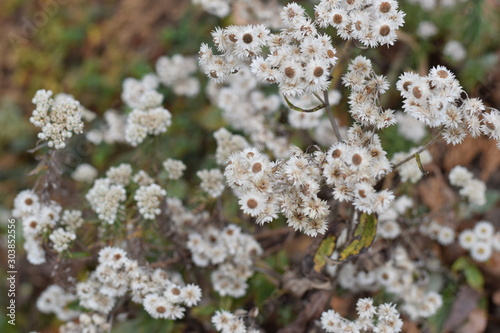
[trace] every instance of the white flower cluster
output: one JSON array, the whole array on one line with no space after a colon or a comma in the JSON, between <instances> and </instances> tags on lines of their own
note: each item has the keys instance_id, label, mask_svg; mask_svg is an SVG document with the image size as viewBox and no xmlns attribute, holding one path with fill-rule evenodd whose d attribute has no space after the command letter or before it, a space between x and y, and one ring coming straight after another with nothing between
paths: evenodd
<instances>
[{"instance_id":1,"label":"white flower cluster","mask_svg":"<svg viewBox=\"0 0 500 333\"><path fill-rule=\"evenodd\" d=\"M136 200L138 209L140 214L146 219L153 219L161 213L160 205L162 200L167 194L166 190L162 189L159 185L153 183L153 184L145 186L140 186L135 193L134 198Z\"/></svg>"},{"instance_id":2,"label":"white flower cluster","mask_svg":"<svg viewBox=\"0 0 500 333\"><path fill-rule=\"evenodd\" d=\"M397 123L394 114L394 110L389 109L385 110L379 105L380 96L388 90L389 85L385 77L381 75L376 75L374 71L370 60L362 56L358 56L349 64L347 73L342 77L342 81L345 86L351 89L351 93L349 97L350 113L353 118L362 125L374 127L377 129L382 129Z\"/></svg>"},{"instance_id":3,"label":"white flower cluster","mask_svg":"<svg viewBox=\"0 0 500 333\"><path fill-rule=\"evenodd\" d=\"M153 74L147 74L140 81L133 78L126 78L123 83L121 98L131 109L149 109L161 105L164 96L155 90L159 87L159 80L157 76Z\"/></svg>"},{"instance_id":4,"label":"white flower cluster","mask_svg":"<svg viewBox=\"0 0 500 333\"><path fill-rule=\"evenodd\" d=\"M397 220L399 216L403 216L407 210L413 207L413 200L406 195L402 195L392 202L389 209L379 214L378 219L377 235L385 239L394 239L398 237L401 233L401 229L400 225Z\"/></svg>"},{"instance_id":5,"label":"white flower cluster","mask_svg":"<svg viewBox=\"0 0 500 333\"><path fill-rule=\"evenodd\" d=\"M59 328L59 333L71 333L94 332L107 332L111 330L111 324L107 322L106 317L103 316L97 313L90 314L86 313L81 313L79 316L77 321L70 321L66 323Z\"/></svg>"},{"instance_id":6,"label":"white flower cluster","mask_svg":"<svg viewBox=\"0 0 500 333\"><path fill-rule=\"evenodd\" d=\"M148 110L135 109L128 115L125 132L127 142L133 146L136 146L144 141L148 134L151 135L158 135L167 131L167 129L171 124L171 115L169 111L162 107L156 107Z\"/></svg>"},{"instance_id":7,"label":"white flower cluster","mask_svg":"<svg viewBox=\"0 0 500 333\"><path fill-rule=\"evenodd\" d=\"M79 165L78 165L71 175L71 176L75 181L80 182L92 183L94 181L98 174L97 170L91 165L87 163L83 163Z\"/></svg>"},{"instance_id":8,"label":"white flower cluster","mask_svg":"<svg viewBox=\"0 0 500 333\"><path fill-rule=\"evenodd\" d=\"M438 29L436 25L431 21L420 21L416 31L416 34L421 38L425 40L430 38L434 36L438 33Z\"/></svg>"},{"instance_id":9,"label":"white flower cluster","mask_svg":"<svg viewBox=\"0 0 500 333\"><path fill-rule=\"evenodd\" d=\"M177 54L176 54L171 57L162 56L157 60L156 67L158 78L165 86L171 87L176 95L180 95L190 97L197 95L200 89L200 85L199 80L191 75L197 71L197 63L195 57L187 57Z\"/></svg>"},{"instance_id":10,"label":"white flower cluster","mask_svg":"<svg viewBox=\"0 0 500 333\"><path fill-rule=\"evenodd\" d=\"M212 323L218 332L225 333L257 333L262 332L258 329L247 327L242 317L225 310L217 310L211 319Z\"/></svg>"},{"instance_id":11,"label":"white flower cluster","mask_svg":"<svg viewBox=\"0 0 500 333\"><path fill-rule=\"evenodd\" d=\"M424 139L427 133L425 125L421 122L409 115L401 111L396 111L395 116L397 121L398 133L400 135L406 139L418 144Z\"/></svg>"},{"instance_id":12,"label":"white flower cluster","mask_svg":"<svg viewBox=\"0 0 500 333\"><path fill-rule=\"evenodd\" d=\"M338 273L336 271L335 266L331 266L330 272L334 274L338 275L338 282L343 288L359 292L363 290L372 291L376 291L383 288L401 301L402 305L401 309L414 320L421 318L428 318L436 313L442 304L442 297L436 292L427 290L428 283L416 283L415 279L421 274L421 267L410 259L405 249L399 246L394 249L388 261L372 268L368 271L358 267L354 264L349 262L343 265Z\"/></svg>"},{"instance_id":13,"label":"white flower cluster","mask_svg":"<svg viewBox=\"0 0 500 333\"><path fill-rule=\"evenodd\" d=\"M63 225L66 230L75 231L79 228L84 224L84 221L82 217L82 212L79 210L65 210L62 215L60 223Z\"/></svg>"},{"instance_id":14,"label":"white flower cluster","mask_svg":"<svg viewBox=\"0 0 500 333\"><path fill-rule=\"evenodd\" d=\"M99 252L99 264L88 280L77 284L77 295L82 307L107 315L113 308L118 298L130 292L133 302L142 304L147 312L154 318L179 319L184 316L185 308L181 305L190 306L196 305L201 298L201 289L196 285L190 284L185 286L180 275L174 273L170 274L163 270L157 269L153 272L138 265L137 261L129 259L126 252L116 247L106 247Z\"/></svg>"},{"instance_id":15,"label":"white flower cluster","mask_svg":"<svg viewBox=\"0 0 500 333\"><path fill-rule=\"evenodd\" d=\"M43 140L47 140L50 148L60 149L64 148L66 139L72 137L73 133L78 134L83 133L82 108L79 102L74 99L70 96L66 95L60 98L52 99L52 91L42 90L38 90L31 102L37 106L30 118L30 122L43 130L37 136Z\"/></svg>"},{"instance_id":16,"label":"white flower cluster","mask_svg":"<svg viewBox=\"0 0 500 333\"><path fill-rule=\"evenodd\" d=\"M217 265L217 269L212 272L211 279L214 289L222 296L228 295L234 297L240 297L244 296L248 287L247 280L253 273L253 257L258 256L262 254L262 249L257 241L251 236L242 232L240 227L232 224L221 230L210 228L202 235L195 232L189 234L189 239L186 245L192 254L192 259L197 266L205 267L210 264Z\"/></svg>"},{"instance_id":17,"label":"white flower cluster","mask_svg":"<svg viewBox=\"0 0 500 333\"><path fill-rule=\"evenodd\" d=\"M24 247L28 254L28 260L34 265L45 263L45 252L42 247L43 239L43 235L47 234L49 239L52 243L52 247L58 252L62 252L68 249L73 241L76 239L76 232L83 224L82 212L78 210L65 210L60 218L62 209L60 205L53 201L48 204L42 204L36 194L30 190L26 190L19 193L15 200L13 215L22 219L25 240ZM59 227L56 228L57 223Z\"/></svg>"},{"instance_id":18,"label":"white flower cluster","mask_svg":"<svg viewBox=\"0 0 500 333\"><path fill-rule=\"evenodd\" d=\"M109 144L126 142L125 137L125 131L126 115L121 114L114 110L107 110L104 114L104 118L107 124L102 124L99 128L95 128L90 130L86 132L86 136L87 140L96 145L97 145L104 141Z\"/></svg>"},{"instance_id":19,"label":"white flower cluster","mask_svg":"<svg viewBox=\"0 0 500 333\"><path fill-rule=\"evenodd\" d=\"M464 197L472 204L480 206L486 204L486 185L483 181L474 178L473 174L464 167L460 166L456 166L450 171L449 175L449 179L451 184L460 188L459 194Z\"/></svg>"},{"instance_id":20,"label":"white flower cluster","mask_svg":"<svg viewBox=\"0 0 500 333\"><path fill-rule=\"evenodd\" d=\"M58 252L62 252L68 249L70 245L71 242L76 239L76 234L72 231L67 231L63 228L57 228L50 234L49 239L52 241L54 249Z\"/></svg>"},{"instance_id":21,"label":"white flower cluster","mask_svg":"<svg viewBox=\"0 0 500 333\"><path fill-rule=\"evenodd\" d=\"M238 73L231 75L228 79L228 85L224 86L216 85L211 81L207 87L207 91L213 103L223 110L223 117L233 129L243 131L254 145L260 149L268 148L276 157L282 158L288 155L288 151L289 143L286 137L277 135L276 132L282 128L276 120L276 112L281 104L280 97L274 94L267 96L258 89L258 83L255 77L251 73L249 68L244 67Z\"/></svg>"},{"instance_id":22,"label":"white flower cluster","mask_svg":"<svg viewBox=\"0 0 500 333\"><path fill-rule=\"evenodd\" d=\"M443 225L434 220L433 219L430 223L421 225L420 230L422 233L428 235L431 239L436 240L439 244L444 245L448 245L452 244L455 240L455 230L449 226Z\"/></svg>"},{"instance_id":23,"label":"white flower cluster","mask_svg":"<svg viewBox=\"0 0 500 333\"><path fill-rule=\"evenodd\" d=\"M166 171L167 171L169 180L170 179L178 179L182 177L184 172L185 169L186 171L186 166L182 161L169 158L163 162L163 166Z\"/></svg>"},{"instance_id":24,"label":"white flower cluster","mask_svg":"<svg viewBox=\"0 0 500 333\"><path fill-rule=\"evenodd\" d=\"M124 81L123 88L122 98L133 110L128 114L125 127L125 140L134 147L143 142L147 135L158 135L167 131L167 129L171 124L171 115L169 111L161 106L163 99L163 95L156 91L158 84L158 78L152 74L144 76L142 81L129 78Z\"/></svg>"},{"instance_id":25,"label":"white flower cluster","mask_svg":"<svg viewBox=\"0 0 500 333\"><path fill-rule=\"evenodd\" d=\"M246 0L192 0L193 4L202 6L201 7L206 11L211 14L222 18L228 16L232 11L234 16L247 21L255 21L263 23L272 28L280 28L279 20L275 20L282 8L277 0L254 0L250 1Z\"/></svg>"},{"instance_id":26,"label":"white flower cluster","mask_svg":"<svg viewBox=\"0 0 500 333\"><path fill-rule=\"evenodd\" d=\"M397 169L402 181L405 182L410 182L414 184L418 182L423 176L423 174L415 158L401 165ZM419 149L419 147L413 147L408 153L404 152L399 152L394 154L391 161L394 165L402 161L409 156L415 154ZM432 162L432 156L426 149L419 154L422 166Z\"/></svg>"},{"instance_id":27,"label":"white flower cluster","mask_svg":"<svg viewBox=\"0 0 500 333\"><path fill-rule=\"evenodd\" d=\"M197 176L202 180L200 185L203 190L211 196L209 197L215 198L219 197L223 192L225 187L224 182L224 176L219 169L204 169L197 172Z\"/></svg>"},{"instance_id":28,"label":"white flower cluster","mask_svg":"<svg viewBox=\"0 0 500 333\"><path fill-rule=\"evenodd\" d=\"M99 218L109 224L113 224L117 217L117 215L122 203L126 198L126 192L123 185L113 183L109 178L100 178L95 181L92 187L86 195L86 199L90 204L92 209L97 213Z\"/></svg>"},{"instance_id":29,"label":"white flower cluster","mask_svg":"<svg viewBox=\"0 0 500 333\"><path fill-rule=\"evenodd\" d=\"M22 221L23 227L23 234L25 239L24 248L27 253L27 257L29 262L35 265L39 265L46 262L45 251L42 246L44 235L49 235L55 227L60 218L60 214L62 210L61 206L57 203L53 201L45 204L40 202L40 198L32 190L24 190L18 194L14 201L14 208L12 212L13 217L18 218ZM65 238L65 241L61 240L57 245L64 246L72 240ZM71 228L66 228L66 232L74 234L75 230ZM73 239L73 236L68 237Z\"/></svg>"},{"instance_id":30,"label":"white flower cluster","mask_svg":"<svg viewBox=\"0 0 500 333\"><path fill-rule=\"evenodd\" d=\"M401 332L403 324L398 311L392 303L385 303L378 306L373 306L373 299L369 298L363 298L357 300L356 309L358 316L356 320L352 321L343 317L332 309L322 313L321 318L321 324L323 329L327 332L337 333L356 332L366 331L366 332L389 333L396 333Z\"/></svg>"},{"instance_id":31,"label":"white flower cluster","mask_svg":"<svg viewBox=\"0 0 500 333\"><path fill-rule=\"evenodd\" d=\"M176 198L167 197L166 201L167 209L167 213L170 219L173 221L177 231L183 234L189 231L194 229L196 225L201 225L207 222L209 218L209 214L205 211L194 213L184 207L182 202L180 199Z\"/></svg>"},{"instance_id":32,"label":"white flower cluster","mask_svg":"<svg viewBox=\"0 0 500 333\"><path fill-rule=\"evenodd\" d=\"M353 126L348 133L348 141L335 144L325 153L318 151L312 154L304 153L297 148L292 151L293 155L290 159L270 162L268 157L251 148L231 156L225 171L226 180L238 197L243 212L254 217L259 224L267 223L277 218L279 211L287 217L287 223L296 230L300 230L311 236L315 236L319 233L324 234L327 228L327 217L329 213L329 204L317 196L323 182L333 188L333 196L336 200L352 202L357 209L365 213L382 212L387 209L394 198L392 192L385 190L376 193L374 186L379 179L389 172L391 168L376 134L370 131L364 131L358 126Z\"/></svg>"},{"instance_id":33,"label":"white flower cluster","mask_svg":"<svg viewBox=\"0 0 500 333\"><path fill-rule=\"evenodd\" d=\"M336 200L352 202L357 210L367 213L381 213L387 209L394 198L392 192L385 190L376 192L374 188L376 182L391 171L391 167L389 162L386 157L386 153L383 149L379 138L377 134L371 131L362 130L359 126L355 125L348 130L347 141L335 144L327 151L322 171L326 184L333 187L333 196Z\"/></svg>"},{"instance_id":34,"label":"white flower cluster","mask_svg":"<svg viewBox=\"0 0 500 333\"><path fill-rule=\"evenodd\" d=\"M193 4L201 6L203 9L209 13L219 17L225 17L229 15L231 11L231 4L236 0L192 0Z\"/></svg>"},{"instance_id":35,"label":"white flower cluster","mask_svg":"<svg viewBox=\"0 0 500 333\"><path fill-rule=\"evenodd\" d=\"M465 60L467 56L467 51L463 44L460 42L456 40L450 40L444 45L443 54L448 57L454 62L459 63Z\"/></svg>"},{"instance_id":36,"label":"white flower cluster","mask_svg":"<svg viewBox=\"0 0 500 333\"><path fill-rule=\"evenodd\" d=\"M41 313L49 314L54 313L60 321L66 321L71 320L79 316L79 311L72 310L67 306L77 299L76 295L66 292L64 289L57 285L51 285L43 291L39 297L36 302L36 306Z\"/></svg>"},{"instance_id":37,"label":"white flower cluster","mask_svg":"<svg viewBox=\"0 0 500 333\"><path fill-rule=\"evenodd\" d=\"M115 167L111 167L106 173L106 176L113 184L120 185L125 187L129 184L132 177L132 172L133 172L132 168L129 164L123 163Z\"/></svg>"},{"instance_id":38,"label":"white flower cluster","mask_svg":"<svg viewBox=\"0 0 500 333\"><path fill-rule=\"evenodd\" d=\"M481 100L477 98L461 98L463 91L453 73L443 66L438 66L432 68L427 76L422 77L415 73L407 72L400 76L397 87L404 99L404 111L413 117L431 127L443 127L442 135L447 143L457 144L462 142L469 132L474 138L483 134L500 142L500 111L492 110L488 113L484 112L485 108Z\"/></svg>"},{"instance_id":39,"label":"white flower cluster","mask_svg":"<svg viewBox=\"0 0 500 333\"><path fill-rule=\"evenodd\" d=\"M449 8L455 6L460 3L461 3L467 0L412 0L408 0L408 2L414 4L418 5L427 11L434 12L440 7L445 8Z\"/></svg>"},{"instance_id":40,"label":"white flower cluster","mask_svg":"<svg viewBox=\"0 0 500 333\"><path fill-rule=\"evenodd\" d=\"M303 8L295 3L291 3L284 8L281 16L284 27L279 34L271 34L264 25L233 26L223 29L218 28L212 33L216 46L223 55L214 55L212 49L206 44L202 44L200 51L200 64L209 78L217 82L224 82L227 77L249 63L253 73L260 82L278 84L284 95L291 96L300 95L304 93L315 93L326 90L329 84L329 74L336 62L336 52L332 45L329 36L319 34L312 20L308 17ZM264 47L269 48L269 53L265 58L260 55Z\"/></svg>"},{"instance_id":41,"label":"white flower cluster","mask_svg":"<svg viewBox=\"0 0 500 333\"><path fill-rule=\"evenodd\" d=\"M224 128L221 128L212 134L216 140L217 144L216 153L216 161L218 165L225 166L228 159L231 154L242 150L249 147L249 145L245 138L239 135L234 135Z\"/></svg>"},{"instance_id":42,"label":"white flower cluster","mask_svg":"<svg viewBox=\"0 0 500 333\"><path fill-rule=\"evenodd\" d=\"M493 225L487 221L481 221L475 224L474 229L467 229L461 232L458 238L459 243L461 247L469 251L471 256L475 261L482 262L488 261L494 251L500 252L500 232L495 232Z\"/></svg>"},{"instance_id":43,"label":"white flower cluster","mask_svg":"<svg viewBox=\"0 0 500 333\"><path fill-rule=\"evenodd\" d=\"M491 256L494 251L500 251L500 232L495 232L493 225L487 221L481 221L476 223L473 229L464 229L458 236L458 242L461 247L469 252L471 257L476 261L481 262L486 262ZM455 230L449 227L442 225L433 220L430 224L422 226L421 231L432 239L436 240L443 245L451 245L455 240Z\"/></svg>"},{"instance_id":44,"label":"white flower cluster","mask_svg":"<svg viewBox=\"0 0 500 333\"><path fill-rule=\"evenodd\" d=\"M393 0L322 0L315 8L316 21L319 26L324 28L331 26L337 29L337 34L343 39L349 40L354 39L360 41L365 47L376 47L379 45L393 45L397 39L396 30L403 25L405 13L398 10L398 2Z\"/></svg>"},{"instance_id":45,"label":"white flower cluster","mask_svg":"<svg viewBox=\"0 0 500 333\"><path fill-rule=\"evenodd\" d=\"M132 177L132 181L140 186L147 186L152 184L155 182L153 178L151 178L144 170L140 170Z\"/></svg>"}]
</instances>

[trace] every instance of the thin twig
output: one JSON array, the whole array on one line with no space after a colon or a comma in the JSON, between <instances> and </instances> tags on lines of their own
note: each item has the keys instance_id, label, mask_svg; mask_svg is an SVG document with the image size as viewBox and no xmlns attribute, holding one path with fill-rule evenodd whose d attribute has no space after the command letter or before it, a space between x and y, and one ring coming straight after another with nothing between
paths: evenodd
<instances>
[{"instance_id":1,"label":"thin twig","mask_svg":"<svg viewBox=\"0 0 500 333\"><path fill-rule=\"evenodd\" d=\"M342 137L339 130L338 126L334 117L333 112L330 105L328 96L328 92L326 89L324 92L324 103L327 114L334 131L338 141L340 142L343 141Z\"/></svg>"},{"instance_id":2,"label":"thin twig","mask_svg":"<svg viewBox=\"0 0 500 333\"><path fill-rule=\"evenodd\" d=\"M325 107L324 103L313 108L309 109L303 109L294 105L294 104L289 101L285 95L283 95L284 98L288 106L293 110L306 113L309 113L318 111L324 108L326 108Z\"/></svg>"},{"instance_id":3,"label":"thin twig","mask_svg":"<svg viewBox=\"0 0 500 333\"><path fill-rule=\"evenodd\" d=\"M429 142L419 149L414 153L410 155L403 160L394 165L393 171L395 170L402 165L416 157L417 154L419 154L425 150L441 137L441 132L440 132L436 134Z\"/></svg>"}]
</instances>

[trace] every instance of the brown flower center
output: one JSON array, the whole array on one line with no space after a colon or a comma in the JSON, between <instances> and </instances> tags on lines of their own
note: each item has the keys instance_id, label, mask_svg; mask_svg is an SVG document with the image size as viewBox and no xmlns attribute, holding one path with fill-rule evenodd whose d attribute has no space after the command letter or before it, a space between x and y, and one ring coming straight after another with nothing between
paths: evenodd
<instances>
[{"instance_id":1,"label":"brown flower center","mask_svg":"<svg viewBox=\"0 0 500 333\"><path fill-rule=\"evenodd\" d=\"M261 171L262 169L262 164L259 162L255 163L254 163L252 167L252 171L253 173L257 173Z\"/></svg>"},{"instance_id":2,"label":"brown flower center","mask_svg":"<svg viewBox=\"0 0 500 333\"><path fill-rule=\"evenodd\" d=\"M405 83L404 81L403 88L405 91L408 91L409 87L410 86L412 82L410 81L406 81Z\"/></svg>"},{"instance_id":3,"label":"brown flower center","mask_svg":"<svg viewBox=\"0 0 500 333\"><path fill-rule=\"evenodd\" d=\"M391 30L389 26L387 25L383 25L384 26L380 27L380 30L379 31L380 35L385 37L385 36L389 35L389 34Z\"/></svg>"},{"instance_id":4,"label":"brown flower center","mask_svg":"<svg viewBox=\"0 0 500 333\"><path fill-rule=\"evenodd\" d=\"M381 2L380 8L379 6L380 12L385 13L389 12L391 9L391 4L388 2L383 2L382 4Z\"/></svg>"},{"instance_id":5,"label":"brown flower center","mask_svg":"<svg viewBox=\"0 0 500 333\"><path fill-rule=\"evenodd\" d=\"M249 199L247 202L247 206L251 209L255 209L258 205L258 202L254 199Z\"/></svg>"},{"instance_id":6,"label":"brown flower center","mask_svg":"<svg viewBox=\"0 0 500 333\"><path fill-rule=\"evenodd\" d=\"M248 44L252 43L253 39L253 36L249 33L247 33L243 35L242 39L244 43Z\"/></svg>"},{"instance_id":7,"label":"brown flower center","mask_svg":"<svg viewBox=\"0 0 500 333\"><path fill-rule=\"evenodd\" d=\"M333 22L336 24L341 24L343 20L343 16L339 14L335 14L333 18Z\"/></svg>"},{"instance_id":8,"label":"brown flower center","mask_svg":"<svg viewBox=\"0 0 500 333\"><path fill-rule=\"evenodd\" d=\"M420 99L422 97L422 93L420 89L418 88L420 87L414 87L412 90L413 96L418 99Z\"/></svg>"},{"instance_id":9,"label":"brown flower center","mask_svg":"<svg viewBox=\"0 0 500 333\"><path fill-rule=\"evenodd\" d=\"M286 67L284 72L286 77L291 78L295 77L295 71L294 69L290 67Z\"/></svg>"},{"instance_id":10,"label":"brown flower center","mask_svg":"<svg viewBox=\"0 0 500 333\"><path fill-rule=\"evenodd\" d=\"M438 76L443 79L448 77L449 75L447 71L443 70L439 70L437 73Z\"/></svg>"},{"instance_id":11,"label":"brown flower center","mask_svg":"<svg viewBox=\"0 0 500 333\"><path fill-rule=\"evenodd\" d=\"M324 72L324 69L321 67L317 67L314 69L314 73L313 73L315 77L319 77L318 78L322 76Z\"/></svg>"},{"instance_id":12,"label":"brown flower center","mask_svg":"<svg viewBox=\"0 0 500 333\"><path fill-rule=\"evenodd\" d=\"M352 163L355 165L360 165L362 161L362 159L361 155L357 154L354 154L352 158Z\"/></svg>"}]
</instances>

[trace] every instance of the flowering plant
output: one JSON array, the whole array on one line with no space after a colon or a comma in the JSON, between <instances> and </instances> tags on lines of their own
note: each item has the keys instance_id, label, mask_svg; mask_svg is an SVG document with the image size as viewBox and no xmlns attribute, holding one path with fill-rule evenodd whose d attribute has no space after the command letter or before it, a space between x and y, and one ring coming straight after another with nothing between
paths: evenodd
<instances>
[{"instance_id":1,"label":"flowering plant","mask_svg":"<svg viewBox=\"0 0 500 333\"><path fill-rule=\"evenodd\" d=\"M214 329L221 332L260 332L266 330L303 331L321 329L327 332L402 332L403 325L440 330L444 324L430 319L440 316L447 301L446 278L456 291L463 278L478 293L483 291L485 280L474 263L485 263L500 251L500 230L484 216L467 216L460 211L487 206L487 185L463 166L453 166L446 178L433 159L433 144L458 146L469 136L494 143L496 155L500 146L500 112L476 97L469 97L451 69L438 64L422 73L401 72L398 80L379 74L383 68L367 49L398 47L397 40L409 38L401 31L406 15L395 0L320 0L314 7L314 14L309 16L305 7L293 2L282 7L274 2L256 2L270 13L279 12L280 23L271 23L263 13L242 5L252 24L217 27L211 34L217 52L207 43L202 43L197 57L177 55L159 57L154 71L141 78L125 78L121 95L125 111L107 110L102 118L82 106L73 96L40 89L32 100L35 106L30 122L41 130L37 147L32 151L42 159L32 174L38 177L34 188L21 191L14 200L12 215L21 222L27 260L34 265L68 265L80 256L88 260L59 283L51 285L39 296L36 308L63 321L60 332L105 332L141 315L140 308L152 320L168 321L172 331ZM178 156L161 148L163 142L177 139L169 134L181 115L170 107L166 96L193 99L204 94L215 112L221 111L224 126L215 129L209 157L201 165L189 156ZM92 156L70 171L61 167L78 139L93 147L127 145L126 153L99 169L92 165ZM456 206L434 207L416 187L430 177L446 185ZM329 308L339 290L355 297L356 320L347 313ZM241 1L194 1L213 14L224 16ZM413 143L402 151L389 151L386 133L397 126L398 139ZM439 253L452 248L459 252L450 266ZM402 112L387 100L394 95L394 87L399 91ZM295 305L285 309L297 318L280 318L279 306ZM481 221L464 230L459 220ZM431 35L429 26L421 26L420 35ZM204 87L199 70L209 78ZM75 195L75 201L63 197Z\"/></svg>"}]
</instances>

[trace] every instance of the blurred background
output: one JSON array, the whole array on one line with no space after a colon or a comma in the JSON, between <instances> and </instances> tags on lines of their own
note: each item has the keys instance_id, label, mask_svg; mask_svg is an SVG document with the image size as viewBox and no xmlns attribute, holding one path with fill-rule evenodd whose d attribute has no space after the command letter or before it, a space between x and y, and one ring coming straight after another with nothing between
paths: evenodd
<instances>
[{"instance_id":1,"label":"blurred background","mask_svg":"<svg viewBox=\"0 0 500 333\"><path fill-rule=\"evenodd\" d=\"M101 116L107 109L123 109L121 98L121 82L127 77L139 78L153 71L156 60L163 55L196 55L202 42L211 43L210 32L217 26L249 22L236 14L223 18L213 16L186 0L1 0L0 5L0 194L0 227L3 233L15 197L19 191L33 186L35 178L27 174L38 165L34 156L27 151L35 146L37 130L28 120L33 108L31 100L38 88L70 93L88 109ZM437 1L435 7L426 9L422 1L400 1L400 7L407 13L399 42L393 47L358 51L375 62L377 72L387 75L393 84L404 70L413 69L425 75L432 66L443 64L455 72L470 97L481 97L488 106L500 108L500 68L498 61L500 54L500 3L496 0L447 1L452 6L445 6L445 1ZM166 90L165 105L178 119L168 134L170 138L183 138L166 146L176 158L208 163L206 155L214 152L214 143L203 141L223 124L220 114L200 95L197 99L179 98ZM13 329L5 323L3 312L0 321L0 332L27 332L32 329L55 333L59 324L54 317L39 313L34 304L41 291L53 281L49 265L30 266L23 257L22 240L18 239L18 259L17 327ZM488 214L494 223L500 221L496 196L500 187L500 154L493 141L467 139L463 145L455 147L438 147L436 151L440 158L436 163L446 171L458 164L466 166L487 184L492 196ZM98 146L91 162L103 173L110 160L122 155L127 147L112 147ZM390 154L410 148L412 143L399 139L395 129L381 135ZM3 278L6 257L3 236L0 240L0 260ZM388 107L397 108L401 101L392 94L384 101ZM444 200L427 187L429 204ZM5 290L2 282L0 304L3 310ZM296 1L308 7L311 14L314 2ZM428 28L421 26L422 21L430 22L436 29ZM203 88L207 81L203 74L198 73ZM448 46L450 42L459 42L452 47Z\"/></svg>"}]
</instances>

